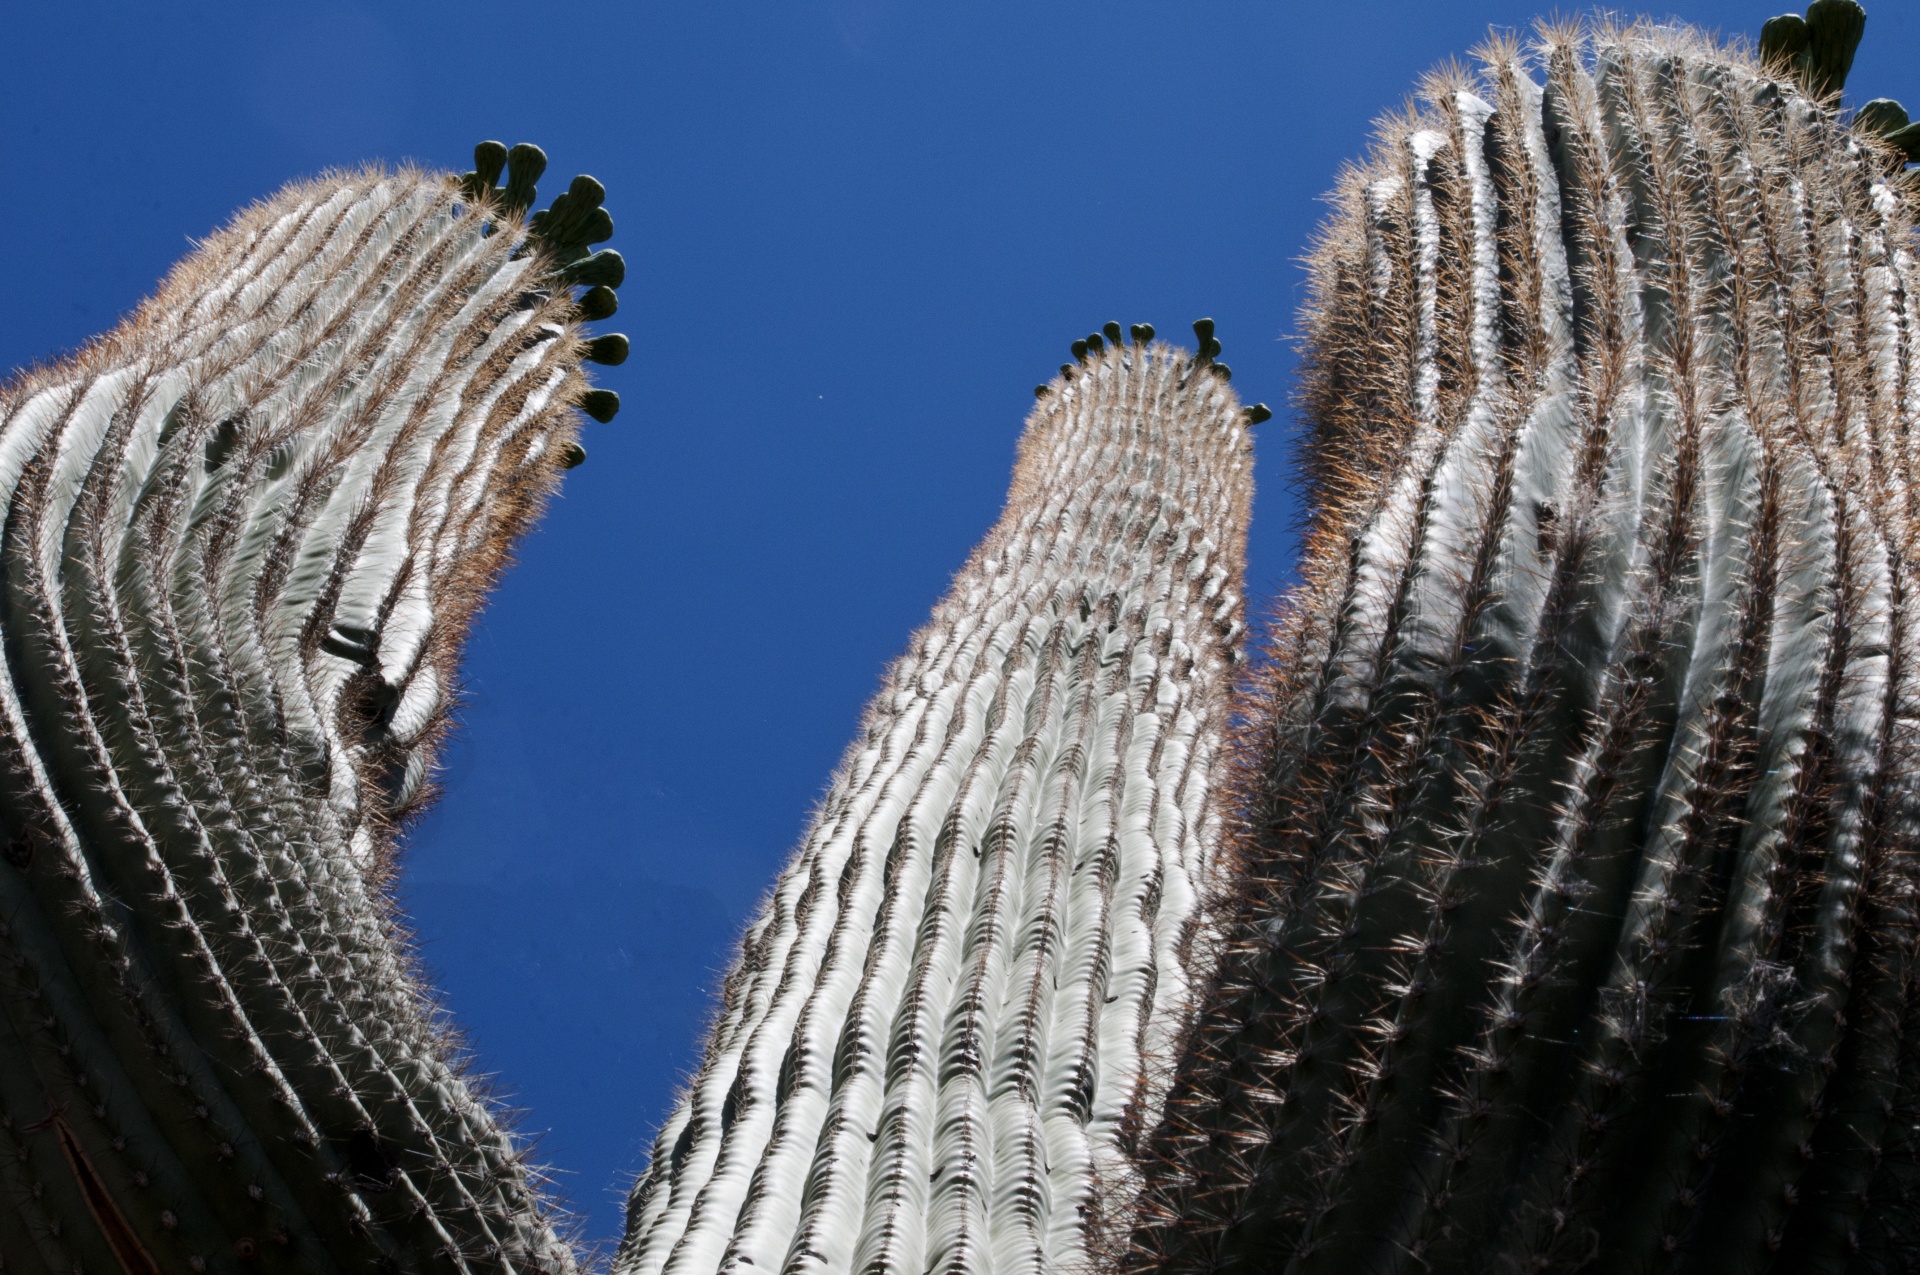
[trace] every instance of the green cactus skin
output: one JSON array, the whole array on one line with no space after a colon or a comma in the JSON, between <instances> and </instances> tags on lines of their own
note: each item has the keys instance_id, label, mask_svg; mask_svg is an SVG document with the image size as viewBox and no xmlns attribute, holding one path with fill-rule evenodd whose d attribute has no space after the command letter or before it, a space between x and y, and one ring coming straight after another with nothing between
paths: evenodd
<instances>
[{"instance_id":1,"label":"green cactus skin","mask_svg":"<svg viewBox=\"0 0 1920 1275\"><path fill-rule=\"evenodd\" d=\"M1095 337L1073 343L1077 361L1039 395L1027 425L1005 513L884 683L808 834L745 939L699 1074L658 1137L651 1166L635 1187L616 1271L629 1275L759 1271L1051 1272L1083 1264L1105 1218L1136 1189L1130 1150L1157 1108L1195 978L1208 954L1197 941L1217 884L1217 821L1208 802L1242 622L1241 577L1252 472L1247 412L1205 364L1167 346Z\"/></svg>"},{"instance_id":2,"label":"green cactus skin","mask_svg":"<svg viewBox=\"0 0 1920 1275\"><path fill-rule=\"evenodd\" d=\"M1851 136L1798 85L1682 29L1543 27L1536 57L1495 41L1480 77L1438 75L1368 167L1352 172L1313 264L1305 459L1318 505L1303 586L1288 606L1252 701L1229 827L1248 876L1219 971L1149 1150L1148 1183L1123 1268L1171 1272L1876 1272L1920 1270L1920 984L1915 977L1920 693L1915 427L1920 410L1920 294L1910 197L1890 185L1878 144Z\"/></svg>"},{"instance_id":3,"label":"green cactus skin","mask_svg":"<svg viewBox=\"0 0 1920 1275\"><path fill-rule=\"evenodd\" d=\"M512 1139L473 1085L395 926L385 887L392 830L423 797L466 625L515 537L532 521L574 442L584 354L570 293L552 278L573 245L528 236L497 198L431 174L364 171L293 187L205 241L130 320L73 358L18 378L0 391L0 640L0 1138L0 1249L6 1272L562 1272L574 1267ZM531 157L516 147L519 207L532 201Z\"/></svg>"}]
</instances>

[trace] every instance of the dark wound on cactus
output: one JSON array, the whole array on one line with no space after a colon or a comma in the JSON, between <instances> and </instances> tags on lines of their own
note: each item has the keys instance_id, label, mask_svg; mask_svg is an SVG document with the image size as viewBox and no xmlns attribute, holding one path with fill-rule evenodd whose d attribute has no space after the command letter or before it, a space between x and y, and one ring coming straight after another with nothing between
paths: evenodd
<instances>
[{"instance_id":1,"label":"dark wound on cactus","mask_svg":"<svg viewBox=\"0 0 1920 1275\"><path fill-rule=\"evenodd\" d=\"M518 198L538 175L533 148L481 147L468 183L376 170L292 188L205 242L112 339L0 390L1 487L8 510L0 553L0 619L10 659L0 685L0 1138L0 1253L9 1271L541 1271L574 1269L520 1152L459 1065L381 895L389 838L425 795L468 617L563 467L572 462L584 355L618 356L618 338L575 339L572 297L512 221L485 224L502 202L483 191L506 165Z\"/></svg>"},{"instance_id":2,"label":"dark wound on cactus","mask_svg":"<svg viewBox=\"0 0 1920 1275\"><path fill-rule=\"evenodd\" d=\"M1353 173L1312 264L1303 463L1318 505L1302 587L1285 611L1252 701L1234 799L1246 887L1149 1156L1148 1185L1123 1266L1164 1271L1902 1271L1920 1261L1920 999L1914 961L1920 644L1916 644L1912 371L1920 359L1912 203L1831 114L1852 51L1844 7L1821 2L1792 49L1770 25L1768 63L1806 81L1771 79L1691 31L1545 28L1537 60L1496 41L1478 82L1443 73L1368 166Z\"/></svg>"}]
</instances>

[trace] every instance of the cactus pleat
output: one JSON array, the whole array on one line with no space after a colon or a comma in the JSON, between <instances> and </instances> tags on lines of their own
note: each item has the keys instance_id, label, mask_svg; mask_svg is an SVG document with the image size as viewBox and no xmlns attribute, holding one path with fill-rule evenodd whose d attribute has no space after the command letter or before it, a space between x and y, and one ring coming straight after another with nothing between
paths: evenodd
<instances>
[{"instance_id":1,"label":"cactus pleat","mask_svg":"<svg viewBox=\"0 0 1920 1275\"><path fill-rule=\"evenodd\" d=\"M1156 1110L1195 980L1208 959L1196 933L1218 884L1217 821L1209 802L1240 631L1243 540L1251 492L1248 419L1212 363L1111 326L1074 347L1078 363L1041 391L1026 429L1005 513L885 681L807 836L747 934L697 1077L658 1137L651 1167L636 1186L617 1270L678 1275L719 1270L1034 1272L1071 1268L1100 1241L1099 1223L1135 1186L1128 1153Z\"/></svg>"},{"instance_id":2,"label":"cactus pleat","mask_svg":"<svg viewBox=\"0 0 1920 1275\"><path fill-rule=\"evenodd\" d=\"M1313 263L1304 456L1317 507L1302 585L1277 628L1237 770L1233 842L1247 873L1219 968L1154 1136L1128 1265L1165 1271L1882 1271L1920 1263L1920 998L1914 960L1920 658L1913 425L1920 412L1920 292L1910 206L1889 151L1784 80L1680 28L1554 28L1532 54L1496 41L1478 78L1445 72L1346 183Z\"/></svg>"},{"instance_id":3,"label":"cactus pleat","mask_svg":"<svg viewBox=\"0 0 1920 1275\"><path fill-rule=\"evenodd\" d=\"M561 269L586 254L577 234L524 235L510 206L432 174L364 171L291 188L204 242L125 324L70 360L21 377L0 393L0 488L5 504L0 611L8 667L0 685L0 1227L6 1271L560 1271L573 1267L519 1151L472 1082L397 933L384 884L393 828L424 795L466 625L513 539L529 524L573 446L584 344Z\"/></svg>"}]
</instances>

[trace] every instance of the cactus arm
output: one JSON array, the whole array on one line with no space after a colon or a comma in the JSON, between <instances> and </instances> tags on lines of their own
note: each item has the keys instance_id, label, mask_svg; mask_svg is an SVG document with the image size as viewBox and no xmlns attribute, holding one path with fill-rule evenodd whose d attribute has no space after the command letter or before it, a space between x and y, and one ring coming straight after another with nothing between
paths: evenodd
<instances>
[{"instance_id":1,"label":"cactus arm","mask_svg":"<svg viewBox=\"0 0 1920 1275\"><path fill-rule=\"evenodd\" d=\"M1250 495L1247 417L1210 362L1113 327L1075 347L1079 361L1040 394L1023 440L1005 513L885 682L807 837L747 935L698 1074L633 1196L620 1271L935 1269L1049 1270L1083 1261L1105 1241L1101 1218L1131 1189L1128 1143L1160 1101L1153 1059L1167 1057L1205 952L1195 931L1218 884L1217 817L1208 800L1240 625L1242 540Z\"/></svg>"},{"instance_id":2,"label":"cactus arm","mask_svg":"<svg viewBox=\"0 0 1920 1275\"><path fill-rule=\"evenodd\" d=\"M592 179L577 179L567 214L530 233L519 220L544 157L516 148L508 193L416 173L345 174L289 190L206 242L126 325L68 362L24 376L0 392L0 491L7 494L0 599L9 675L0 679L0 1009L10 1024L0 1180L42 1186L20 1223L51 1268L202 1270L566 1271L574 1268L512 1140L467 1079L391 921L383 883L392 828L423 798L465 627L506 551L577 450L572 442L582 359L613 350L584 341L563 269L612 228Z\"/></svg>"},{"instance_id":3,"label":"cactus arm","mask_svg":"<svg viewBox=\"0 0 1920 1275\"><path fill-rule=\"evenodd\" d=\"M268 1112L279 1107L277 1103L275 1108L262 1108L245 1114L252 1128L272 1131L264 1142L269 1146L285 1146L289 1149L311 1140L311 1136L301 1140L300 1131L291 1127L275 1127ZM223 1000L228 1003L228 1015L232 1021L225 1024L225 1030L203 1024L199 1035L204 1035L209 1031L220 1031L214 1039L231 1039L244 1021L233 1006L238 1006L238 995L229 989L223 989ZM255 1070L255 1061L259 1056L258 1050L248 1050L252 1056L233 1056L226 1064L237 1070ZM174 990L180 997L180 1002L189 1008L198 1008L202 1002L195 989L180 989ZM289 1023L285 1030L299 1042L304 1023ZM443 1245L449 1238L437 1226L434 1230L434 1243ZM129 794L129 818L134 818L131 811L145 804ZM255 1020L265 1020L270 1013L263 1005L255 1009ZM85 722L93 715L80 711L74 718ZM61 623L54 619L47 632L58 632ZM217 934L217 921L210 926ZM296 1045L293 1050L297 1054L301 1047ZM146 743L155 743L151 736ZM108 457L109 468L113 461Z\"/></svg>"},{"instance_id":4,"label":"cactus arm","mask_svg":"<svg viewBox=\"0 0 1920 1275\"><path fill-rule=\"evenodd\" d=\"M1398 122L1318 250L1308 352L1308 467L1320 503L1303 586L1285 619L1237 783L1250 885L1155 1139L1128 1267L1153 1270L1839 1269L1854 1245L1910 1243L1896 1200L1910 1200L1912 889L1910 582L1911 209L1821 105L1693 34L1665 29L1545 29L1537 88L1513 46L1493 45L1479 95L1441 77L1422 117ZM1455 274L1422 280L1423 194ZM1479 354L1476 315L1497 315L1498 359ZM1502 263L1495 291L1475 283L1487 239Z\"/></svg>"}]
</instances>

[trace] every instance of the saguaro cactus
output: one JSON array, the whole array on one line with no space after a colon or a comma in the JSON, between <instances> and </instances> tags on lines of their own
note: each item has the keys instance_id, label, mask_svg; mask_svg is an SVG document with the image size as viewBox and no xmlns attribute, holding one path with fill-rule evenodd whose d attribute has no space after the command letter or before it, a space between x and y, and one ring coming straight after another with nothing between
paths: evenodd
<instances>
[{"instance_id":1,"label":"saguaro cactus","mask_svg":"<svg viewBox=\"0 0 1920 1275\"><path fill-rule=\"evenodd\" d=\"M1683 29L1545 28L1536 59L1496 42L1479 81L1442 74L1368 165L1352 173L1314 260L1305 454L1320 504L1305 581L1277 635L1235 807L1248 880L1227 957L1171 1096L1129 1265L1167 1271L1883 1271L1920 1263L1920 987L1914 978L1917 723L1915 415L1920 414L1920 295L1910 200L1889 177L1898 160L1789 80Z\"/></svg>"},{"instance_id":2,"label":"saguaro cactus","mask_svg":"<svg viewBox=\"0 0 1920 1275\"><path fill-rule=\"evenodd\" d=\"M19 378L0 393L0 494L5 510L0 616L0 1109L0 1265L12 1272L497 1272L571 1269L512 1142L467 1082L394 931L381 882L391 829L421 793L464 630L478 599L564 465L577 461L574 403L608 417L616 404L580 379L582 357L619 358L625 338L581 339L572 283L617 284L618 258L586 249L612 228L587 177L529 234L519 225L545 157L518 146L504 192L491 189L509 153L489 143L465 183L418 172L363 171L293 187L207 240L125 324L72 359ZM587 308L611 313L604 285Z\"/></svg>"},{"instance_id":3,"label":"saguaro cactus","mask_svg":"<svg viewBox=\"0 0 1920 1275\"><path fill-rule=\"evenodd\" d=\"M1209 801L1241 619L1242 544L1251 491L1248 425L1265 411L1237 407L1205 324L1198 358L1112 325L1074 346L1079 363L1038 391L1004 514L878 693L811 829L746 938L697 1079L659 1136L651 1167L635 1188L617 1271L690 1275L718 1270L1057 1271L1085 1258L1108 1194L1131 1195L1130 1144L1157 1107L1165 1066L1203 953L1193 941L1219 869Z\"/></svg>"}]
</instances>

